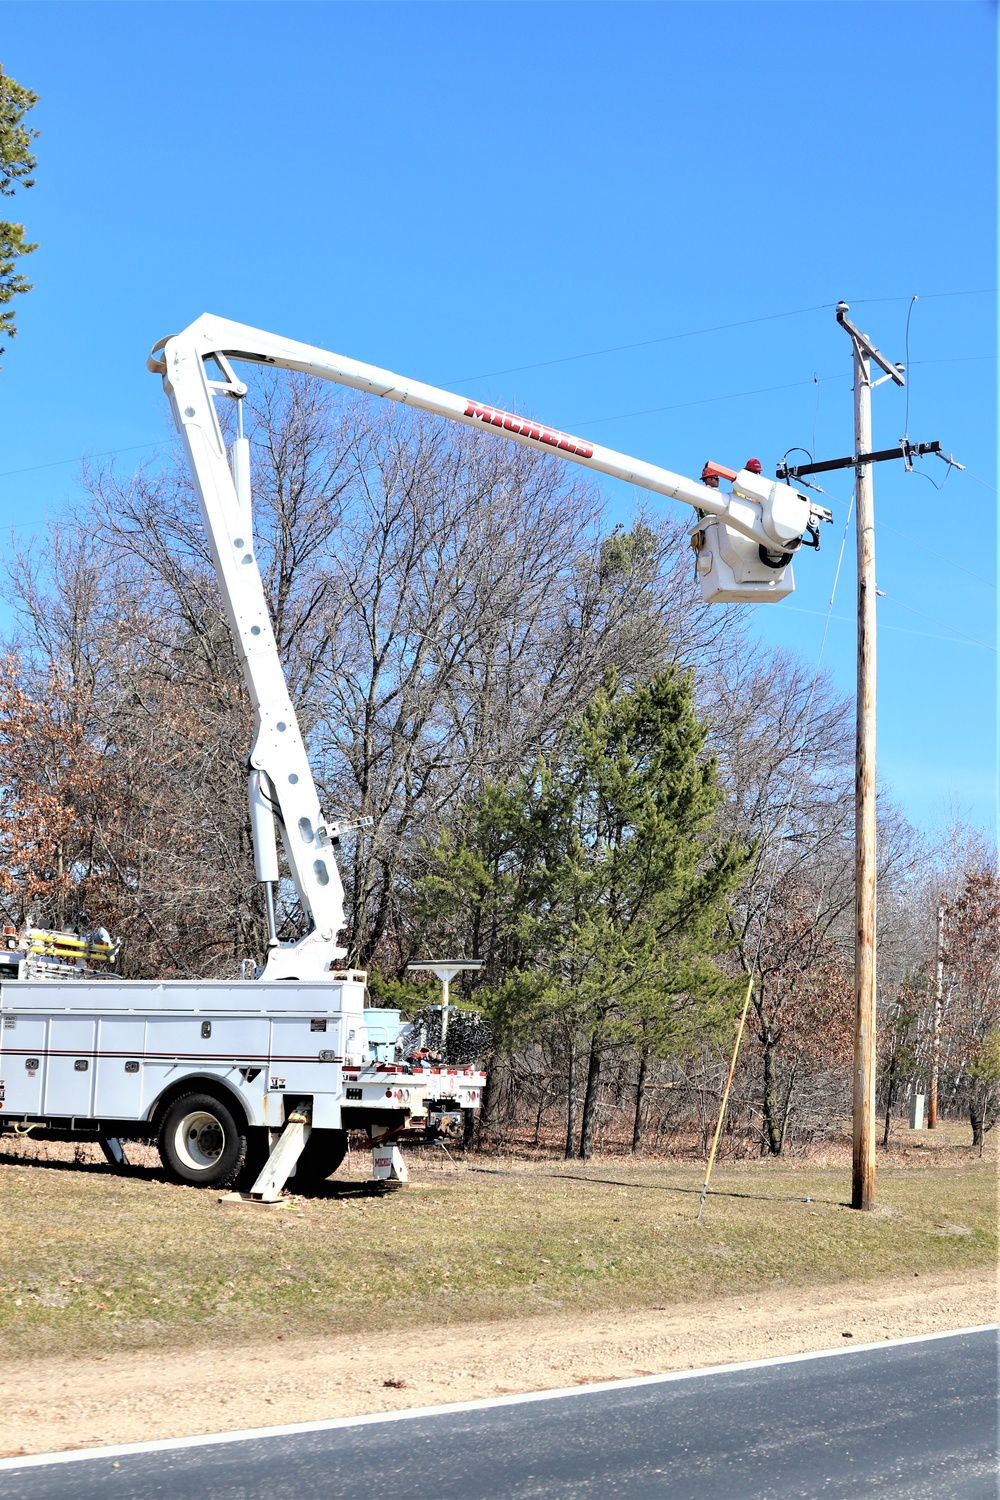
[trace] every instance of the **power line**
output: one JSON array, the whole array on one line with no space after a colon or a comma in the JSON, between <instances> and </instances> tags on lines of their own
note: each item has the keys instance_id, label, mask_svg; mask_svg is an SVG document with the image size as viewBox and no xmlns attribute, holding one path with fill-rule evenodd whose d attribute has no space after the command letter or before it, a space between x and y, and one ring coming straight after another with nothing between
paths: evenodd
<instances>
[{"instance_id":1,"label":"power line","mask_svg":"<svg viewBox=\"0 0 1000 1500\"><path fill-rule=\"evenodd\" d=\"M920 298L924 300L937 300L945 298L952 298L982 295L997 295L998 288L991 288L939 293L919 293ZM898 295L893 297L875 298L851 298L845 299L856 305L909 301L908 295Z\"/></svg>"},{"instance_id":2,"label":"power line","mask_svg":"<svg viewBox=\"0 0 1000 1500\"><path fill-rule=\"evenodd\" d=\"M904 354L905 366L908 376L910 369L909 342L911 315L918 297L915 293L910 301L907 313L905 331L905 350ZM908 419L910 403L911 381L907 379L905 391L904 441L909 439Z\"/></svg>"},{"instance_id":3,"label":"power line","mask_svg":"<svg viewBox=\"0 0 1000 1500\"><path fill-rule=\"evenodd\" d=\"M837 304L831 302L749 319L661 336L617 346L610 346L514 367L458 377L448 377L448 383L454 380L456 384L514 373L520 373L561 364L660 344L807 314L816 311L828 310ZM920 295L927 300L945 298L995 294L996 288ZM904 296L898 297L867 299L847 299L858 304L909 300Z\"/></svg>"},{"instance_id":4,"label":"power line","mask_svg":"<svg viewBox=\"0 0 1000 1500\"><path fill-rule=\"evenodd\" d=\"M665 343L802 315L815 311L826 310L836 304L828 303L729 323L671 334L617 346L611 346L515 367L453 378L457 383L490 378L511 373L517 373L551 366Z\"/></svg>"},{"instance_id":5,"label":"power line","mask_svg":"<svg viewBox=\"0 0 1000 1500\"><path fill-rule=\"evenodd\" d=\"M946 630L951 631L965 640L975 645L993 652L997 652L997 647L987 644L960 631L950 625L924 613L881 591L883 597L892 603L917 616Z\"/></svg>"},{"instance_id":6,"label":"power line","mask_svg":"<svg viewBox=\"0 0 1000 1500\"><path fill-rule=\"evenodd\" d=\"M812 378L780 385L729 394L627 413L587 419L569 419L567 427L584 427L641 416L664 412L791 389L843 379L851 379L850 371L839 374ZM915 364L926 365L986 359L993 359L992 355L980 356L950 357L933 360L916 361Z\"/></svg>"},{"instance_id":7,"label":"power line","mask_svg":"<svg viewBox=\"0 0 1000 1500\"><path fill-rule=\"evenodd\" d=\"M995 653L998 648L965 635L961 641L935 633L912 630L880 620L879 625L880 630L888 630L894 633L905 634L914 638L935 640L951 646L968 643ZM793 606L781 600L782 613L787 611L799 613L822 619L827 618L824 611L812 610L802 606ZM856 621L851 617L833 615L829 617L835 622L853 626ZM944 624L943 629L952 630L951 626Z\"/></svg>"},{"instance_id":8,"label":"power line","mask_svg":"<svg viewBox=\"0 0 1000 1500\"><path fill-rule=\"evenodd\" d=\"M954 558L929 547L924 543L884 521L879 521L880 530L888 531L905 540L924 552L990 588L996 590L997 582L975 572L956 562ZM836 505L845 503L838 497L833 496L824 490L820 490L826 500ZM966 470L967 476L988 488L992 488Z\"/></svg>"},{"instance_id":9,"label":"power line","mask_svg":"<svg viewBox=\"0 0 1000 1500\"><path fill-rule=\"evenodd\" d=\"M0 472L0 478L10 477L60 466L83 462L88 458L93 458L109 456L114 457L118 454L146 448L162 446L172 439L160 439L116 449L106 450L95 453L86 453L62 460L52 461L46 463L13 470Z\"/></svg>"},{"instance_id":10,"label":"power line","mask_svg":"<svg viewBox=\"0 0 1000 1500\"><path fill-rule=\"evenodd\" d=\"M951 565L951 566L991 588L996 589L996 582L988 579L959 564L952 558L938 552L909 535L881 521L879 525L880 529L892 532L932 556Z\"/></svg>"},{"instance_id":11,"label":"power line","mask_svg":"<svg viewBox=\"0 0 1000 1500\"><path fill-rule=\"evenodd\" d=\"M573 427L587 427L625 419L687 408L796 388L813 384L813 379L739 392L708 398L702 398L692 401L611 416L573 420L566 425ZM818 378L819 382L849 378L846 374Z\"/></svg>"}]
</instances>

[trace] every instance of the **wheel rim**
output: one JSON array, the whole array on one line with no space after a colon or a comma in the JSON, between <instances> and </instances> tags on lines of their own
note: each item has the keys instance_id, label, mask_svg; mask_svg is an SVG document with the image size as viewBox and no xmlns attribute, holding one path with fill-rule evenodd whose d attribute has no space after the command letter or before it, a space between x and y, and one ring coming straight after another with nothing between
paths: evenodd
<instances>
[{"instance_id":1,"label":"wheel rim","mask_svg":"<svg viewBox=\"0 0 1000 1500\"><path fill-rule=\"evenodd\" d=\"M223 1125L215 1115L205 1110L195 1110L183 1116L175 1128L173 1144L177 1156L182 1165L190 1170L204 1171L216 1165L223 1153L225 1146L225 1133Z\"/></svg>"}]
</instances>

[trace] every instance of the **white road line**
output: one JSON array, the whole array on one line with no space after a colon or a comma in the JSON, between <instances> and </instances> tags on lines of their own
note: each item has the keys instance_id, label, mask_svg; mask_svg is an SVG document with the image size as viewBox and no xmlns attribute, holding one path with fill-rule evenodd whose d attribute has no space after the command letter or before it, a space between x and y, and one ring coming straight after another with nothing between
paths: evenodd
<instances>
[{"instance_id":1,"label":"white road line","mask_svg":"<svg viewBox=\"0 0 1000 1500\"><path fill-rule=\"evenodd\" d=\"M287 1436L292 1436L507 1407L737 1373L841 1356L882 1350L990 1332L1000 1332L1000 1324L989 1324L857 1345L849 1344L828 1349L700 1368L440 1405L249 1429L240 1429L173 1439L164 1439L0 1459L0 1471L14 1470L147 1453L173 1451Z\"/></svg>"}]
</instances>

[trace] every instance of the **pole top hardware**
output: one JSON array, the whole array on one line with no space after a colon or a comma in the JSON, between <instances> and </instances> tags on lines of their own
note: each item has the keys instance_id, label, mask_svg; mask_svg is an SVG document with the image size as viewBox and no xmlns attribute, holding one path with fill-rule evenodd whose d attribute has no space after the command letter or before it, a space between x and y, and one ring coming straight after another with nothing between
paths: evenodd
<instances>
[{"instance_id":1,"label":"pole top hardware","mask_svg":"<svg viewBox=\"0 0 1000 1500\"><path fill-rule=\"evenodd\" d=\"M776 471L777 477L784 480L802 477L809 474L847 468L854 468L871 463L903 458L909 466L913 457L920 457L926 454L941 454L940 440L914 444L903 438L896 447L872 452L853 455L847 457L794 466L781 464Z\"/></svg>"},{"instance_id":2,"label":"pole top hardware","mask_svg":"<svg viewBox=\"0 0 1000 1500\"><path fill-rule=\"evenodd\" d=\"M889 361L872 343L868 336L860 331L846 316L850 305L842 301L837 304L836 311L837 321L850 335L859 353L875 362L898 386L905 385L903 365L892 365Z\"/></svg>"}]
</instances>

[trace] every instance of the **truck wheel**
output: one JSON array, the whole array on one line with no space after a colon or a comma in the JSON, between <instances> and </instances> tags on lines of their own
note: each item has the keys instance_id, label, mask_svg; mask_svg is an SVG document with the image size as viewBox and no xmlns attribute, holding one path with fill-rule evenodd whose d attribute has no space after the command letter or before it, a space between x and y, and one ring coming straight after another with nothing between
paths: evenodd
<instances>
[{"instance_id":1,"label":"truck wheel","mask_svg":"<svg viewBox=\"0 0 1000 1500\"><path fill-rule=\"evenodd\" d=\"M237 1124L229 1108L211 1095L191 1093L176 1099L167 1109L159 1132L158 1147L163 1165L174 1180L187 1184L211 1187L225 1187L233 1183L239 1174L247 1153L247 1134Z\"/></svg>"},{"instance_id":2,"label":"truck wheel","mask_svg":"<svg viewBox=\"0 0 1000 1500\"><path fill-rule=\"evenodd\" d=\"M348 1140L346 1130L317 1129L312 1131L298 1160L294 1176L289 1180L292 1192L298 1188L319 1185L337 1170L346 1156Z\"/></svg>"}]
</instances>

